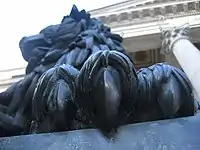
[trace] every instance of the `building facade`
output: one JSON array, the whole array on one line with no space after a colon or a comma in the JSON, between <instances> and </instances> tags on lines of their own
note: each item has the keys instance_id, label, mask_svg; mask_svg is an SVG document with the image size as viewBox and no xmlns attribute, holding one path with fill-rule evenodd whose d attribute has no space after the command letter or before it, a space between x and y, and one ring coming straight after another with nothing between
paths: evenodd
<instances>
[{"instance_id":1,"label":"building facade","mask_svg":"<svg viewBox=\"0 0 200 150\"><path fill-rule=\"evenodd\" d=\"M160 53L161 41L160 33L164 30L172 28L178 26L182 25L189 24L192 29L191 32L192 42L197 44L200 40L200 37L198 33L200 32L200 0L130 0L124 2L102 8L90 11L93 17L98 18L106 24L112 28L112 32L116 33L120 35L124 38L124 44L128 52L132 55L135 62L136 68L145 67L155 63L165 61L175 66L180 67L177 61L173 55L165 55Z\"/></svg>"},{"instance_id":2,"label":"building facade","mask_svg":"<svg viewBox=\"0 0 200 150\"><path fill-rule=\"evenodd\" d=\"M123 42L125 47L127 51L132 57L134 61L136 68L147 67L151 65L156 63L165 61L177 67L180 67L176 59L173 55L166 55L160 53L161 41L161 33L164 30L176 27L182 25L189 24L191 30L191 34L190 32L192 42L198 47L200 40L200 0L129 0L120 3L89 11L93 17L100 19L103 23L110 27L112 32L116 33L122 36L124 40ZM24 77L25 71L25 67L11 70L0 71L0 76L5 76L6 78L0 78L0 91L4 90L12 83Z\"/></svg>"},{"instance_id":3,"label":"building facade","mask_svg":"<svg viewBox=\"0 0 200 150\"><path fill-rule=\"evenodd\" d=\"M0 70L0 92L1 92L7 89L7 87L11 85L11 84L20 80L23 79L23 78L25 74L25 67L21 67L19 68L15 68L7 70Z\"/></svg>"}]
</instances>

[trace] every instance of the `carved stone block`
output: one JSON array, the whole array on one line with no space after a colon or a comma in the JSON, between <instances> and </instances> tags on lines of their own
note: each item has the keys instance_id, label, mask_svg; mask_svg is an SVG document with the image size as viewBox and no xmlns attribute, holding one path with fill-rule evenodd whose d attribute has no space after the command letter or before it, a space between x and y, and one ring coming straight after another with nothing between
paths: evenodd
<instances>
[{"instance_id":1,"label":"carved stone block","mask_svg":"<svg viewBox=\"0 0 200 150\"><path fill-rule=\"evenodd\" d=\"M128 14L127 13L123 13L121 14L120 15L120 19L121 21L128 20Z\"/></svg>"},{"instance_id":2,"label":"carved stone block","mask_svg":"<svg viewBox=\"0 0 200 150\"><path fill-rule=\"evenodd\" d=\"M150 16L149 10L147 9L143 10L142 14L143 12L143 17L147 17Z\"/></svg>"},{"instance_id":3,"label":"carved stone block","mask_svg":"<svg viewBox=\"0 0 200 150\"><path fill-rule=\"evenodd\" d=\"M117 22L118 21L117 17L118 19L117 15L113 15L109 16L109 22Z\"/></svg>"},{"instance_id":4,"label":"carved stone block","mask_svg":"<svg viewBox=\"0 0 200 150\"><path fill-rule=\"evenodd\" d=\"M188 5L186 4L183 5L184 12L187 12L188 10Z\"/></svg>"},{"instance_id":5,"label":"carved stone block","mask_svg":"<svg viewBox=\"0 0 200 150\"><path fill-rule=\"evenodd\" d=\"M188 10L190 11L195 10L195 3L194 2L190 2L189 4L188 2Z\"/></svg>"},{"instance_id":6,"label":"carved stone block","mask_svg":"<svg viewBox=\"0 0 200 150\"><path fill-rule=\"evenodd\" d=\"M177 6L177 10L175 11L179 12L183 12L184 11L183 4L178 4Z\"/></svg>"},{"instance_id":7,"label":"carved stone block","mask_svg":"<svg viewBox=\"0 0 200 150\"><path fill-rule=\"evenodd\" d=\"M134 19L139 18L139 15L137 11L133 11L132 14L132 18Z\"/></svg>"},{"instance_id":8,"label":"carved stone block","mask_svg":"<svg viewBox=\"0 0 200 150\"><path fill-rule=\"evenodd\" d=\"M195 5L195 10L199 10L200 8L200 2L196 2Z\"/></svg>"},{"instance_id":9,"label":"carved stone block","mask_svg":"<svg viewBox=\"0 0 200 150\"><path fill-rule=\"evenodd\" d=\"M173 13L172 8L172 6L166 6L165 8L165 12L168 14L169 13Z\"/></svg>"}]
</instances>

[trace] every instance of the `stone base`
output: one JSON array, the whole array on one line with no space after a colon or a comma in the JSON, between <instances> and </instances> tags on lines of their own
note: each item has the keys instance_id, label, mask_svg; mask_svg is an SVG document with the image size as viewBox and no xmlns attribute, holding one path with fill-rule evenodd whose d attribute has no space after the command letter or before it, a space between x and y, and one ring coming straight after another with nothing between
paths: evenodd
<instances>
[{"instance_id":1,"label":"stone base","mask_svg":"<svg viewBox=\"0 0 200 150\"><path fill-rule=\"evenodd\" d=\"M0 150L42 150L46 149L51 150L79 150L77 149L86 150L123 150L121 149L128 150L142 150L146 149L151 150L156 150L160 149L169 150L200 150L200 129L199 131L200 123L200 115L192 117L169 120L148 123L144 123L132 125L128 125L120 128L114 140L109 140L104 137L100 132L94 129L87 130L83 130L67 132L56 133L44 134L21 136L6 138L0 138Z\"/></svg>"}]
</instances>

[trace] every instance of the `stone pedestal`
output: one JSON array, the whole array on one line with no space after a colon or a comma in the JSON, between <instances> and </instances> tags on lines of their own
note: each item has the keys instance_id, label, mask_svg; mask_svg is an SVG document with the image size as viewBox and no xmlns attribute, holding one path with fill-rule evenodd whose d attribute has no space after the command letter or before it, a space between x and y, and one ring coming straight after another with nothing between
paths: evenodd
<instances>
[{"instance_id":1,"label":"stone pedestal","mask_svg":"<svg viewBox=\"0 0 200 150\"><path fill-rule=\"evenodd\" d=\"M200 55L200 51L190 42L189 33L189 27L187 26L185 27L175 28L171 30L169 30L162 32L162 52L168 54L173 53L180 65L188 77L194 89L195 95L197 95L197 98L200 99Z\"/></svg>"},{"instance_id":2,"label":"stone pedestal","mask_svg":"<svg viewBox=\"0 0 200 150\"><path fill-rule=\"evenodd\" d=\"M68 132L64 132L41 134L37 134L18 136L14 137L0 138L0 150L200 150L200 137L198 136L200 133L199 126L200 128L200 116L198 115L193 117L174 119L144 123L124 126L119 128L117 134L113 139L109 139L103 136L98 130L94 129L72 131Z\"/></svg>"}]
</instances>

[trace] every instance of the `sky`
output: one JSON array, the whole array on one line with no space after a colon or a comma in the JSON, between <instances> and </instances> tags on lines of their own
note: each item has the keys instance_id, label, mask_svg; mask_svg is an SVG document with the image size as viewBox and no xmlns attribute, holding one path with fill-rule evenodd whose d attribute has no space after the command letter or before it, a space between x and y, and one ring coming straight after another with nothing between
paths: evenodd
<instances>
[{"instance_id":1,"label":"sky","mask_svg":"<svg viewBox=\"0 0 200 150\"><path fill-rule=\"evenodd\" d=\"M27 36L36 34L42 29L49 25L54 24L60 23L60 22L65 15L69 14L73 4L76 4L79 10L85 9L86 11L98 8L120 2L125 0L101 0L97 1L87 0L15 0L7 0L5 1L0 1L0 16L1 20L0 27L0 70L2 70L20 67L26 65L26 62L24 61L19 48L19 42L23 36Z\"/></svg>"}]
</instances>

